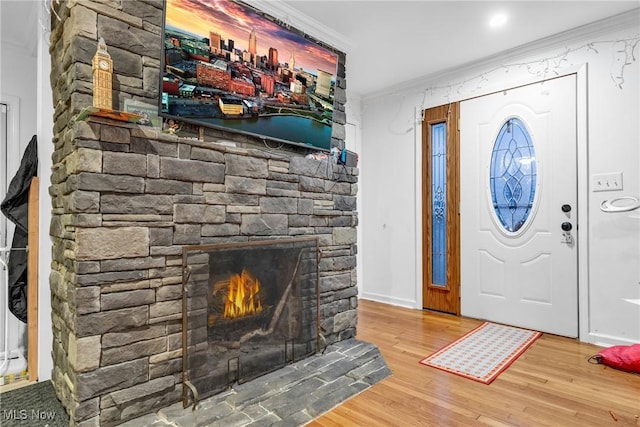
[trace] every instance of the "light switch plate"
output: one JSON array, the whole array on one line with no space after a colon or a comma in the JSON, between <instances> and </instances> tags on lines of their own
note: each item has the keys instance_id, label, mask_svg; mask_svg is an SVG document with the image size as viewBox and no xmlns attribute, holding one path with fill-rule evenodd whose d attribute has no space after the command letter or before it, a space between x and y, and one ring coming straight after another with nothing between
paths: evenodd
<instances>
[{"instance_id":1,"label":"light switch plate","mask_svg":"<svg viewBox=\"0 0 640 427\"><path fill-rule=\"evenodd\" d=\"M622 172L613 172L611 173L594 174L592 177L592 192L607 191L623 190Z\"/></svg>"}]
</instances>

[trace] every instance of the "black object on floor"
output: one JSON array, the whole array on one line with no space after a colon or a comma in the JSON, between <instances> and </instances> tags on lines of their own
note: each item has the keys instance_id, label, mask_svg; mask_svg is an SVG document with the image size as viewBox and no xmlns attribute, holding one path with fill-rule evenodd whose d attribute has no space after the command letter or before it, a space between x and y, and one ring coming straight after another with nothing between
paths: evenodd
<instances>
[{"instance_id":1,"label":"black object on floor","mask_svg":"<svg viewBox=\"0 0 640 427\"><path fill-rule=\"evenodd\" d=\"M68 415L57 398L51 381L45 381L26 386L6 392L0 393L0 425L3 427L41 427L67 427L69 423Z\"/></svg>"}]
</instances>

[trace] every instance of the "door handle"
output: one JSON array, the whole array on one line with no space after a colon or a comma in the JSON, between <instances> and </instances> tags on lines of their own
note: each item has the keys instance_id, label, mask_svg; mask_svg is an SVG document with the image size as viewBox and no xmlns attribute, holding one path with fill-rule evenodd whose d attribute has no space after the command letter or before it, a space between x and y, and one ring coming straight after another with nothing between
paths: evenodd
<instances>
[{"instance_id":1,"label":"door handle","mask_svg":"<svg viewBox=\"0 0 640 427\"><path fill-rule=\"evenodd\" d=\"M570 232L571 231L573 227L571 223L569 222L564 222L561 224L561 228L563 231L561 241L561 243L567 244L570 246L572 246L574 242L573 237Z\"/></svg>"}]
</instances>

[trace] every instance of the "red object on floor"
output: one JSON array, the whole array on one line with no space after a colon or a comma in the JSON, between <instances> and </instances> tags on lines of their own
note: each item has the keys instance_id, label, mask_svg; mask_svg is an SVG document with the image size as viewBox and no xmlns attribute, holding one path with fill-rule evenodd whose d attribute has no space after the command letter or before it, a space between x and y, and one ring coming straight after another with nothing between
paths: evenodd
<instances>
[{"instance_id":1,"label":"red object on floor","mask_svg":"<svg viewBox=\"0 0 640 427\"><path fill-rule=\"evenodd\" d=\"M640 373L640 344L635 344L631 345L619 345L610 347L599 352L595 357L598 363L622 370L635 373Z\"/></svg>"}]
</instances>

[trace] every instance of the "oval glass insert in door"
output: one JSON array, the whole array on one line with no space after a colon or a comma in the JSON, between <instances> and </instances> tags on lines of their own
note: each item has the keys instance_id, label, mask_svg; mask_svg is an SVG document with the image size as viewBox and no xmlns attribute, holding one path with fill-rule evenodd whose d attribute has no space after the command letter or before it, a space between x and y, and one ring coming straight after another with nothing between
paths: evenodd
<instances>
[{"instance_id":1,"label":"oval glass insert in door","mask_svg":"<svg viewBox=\"0 0 640 427\"><path fill-rule=\"evenodd\" d=\"M531 214L536 194L537 171L535 150L531 136L523 122L517 118L513 117L506 120L499 132L493 147L490 166L490 184L491 198L495 215L502 227L502 231L509 235L516 234L521 231Z\"/></svg>"}]
</instances>

